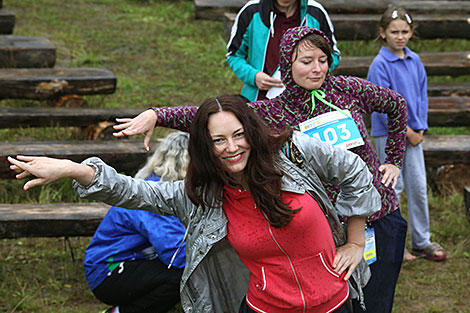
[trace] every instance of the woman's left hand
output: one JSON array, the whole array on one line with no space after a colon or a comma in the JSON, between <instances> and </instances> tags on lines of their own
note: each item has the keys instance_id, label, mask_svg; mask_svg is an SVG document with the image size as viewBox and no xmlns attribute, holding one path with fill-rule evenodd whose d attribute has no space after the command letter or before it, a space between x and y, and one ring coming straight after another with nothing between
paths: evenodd
<instances>
[{"instance_id":1,"label":"woman's left hand","mask_svg":"<svg viewBox=\"0 0 470 313\"><path fill-rule=\"evenodd\" d=\"M333 267L335 271L341 274L345 271L347 271L346 275L343 277L346 282L351 276L357 266L360 262L363 257L364 246L359 245L355 243L349 243L349 242L344 245L338 248L337 249L335 258L333 263Z\"/></svg>"},{"instance_id":2,"label":"woman's left hand","mask_svg":"<svg viewBox=\"0 0 470 313\"><path fill-rule=\"evenodd\" d=\"M391 182L392 184L392 189L396 188L398 178L400 171L398 167L392 164L384 164L379 166L378 170L383 174L382 178L381 183L388 187Z\"/></svg>"}]
</instances>

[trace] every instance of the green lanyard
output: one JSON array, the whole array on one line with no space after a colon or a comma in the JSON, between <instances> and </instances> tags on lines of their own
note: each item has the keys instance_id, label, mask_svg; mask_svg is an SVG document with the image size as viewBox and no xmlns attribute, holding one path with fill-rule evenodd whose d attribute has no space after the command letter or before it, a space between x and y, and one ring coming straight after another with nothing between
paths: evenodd
<instances>
[{"instance_id":1,"label":"green lanyard","mask_svg":"<svg viewBox=\"0 0 470 313\"><path fill-rule=\"evenodd\" d=\"M351 117L351 116L349 112L346 112L333 104L325 100L326 93L321 90L317 89L318 90L312 90L311 94L312 96L311 97L313 106L312 107L311 114L312 116L314 111L315 105L315 98L316 98L331 108L332 108L341 113L347 117Z\"/></svg>"}]
</instances>

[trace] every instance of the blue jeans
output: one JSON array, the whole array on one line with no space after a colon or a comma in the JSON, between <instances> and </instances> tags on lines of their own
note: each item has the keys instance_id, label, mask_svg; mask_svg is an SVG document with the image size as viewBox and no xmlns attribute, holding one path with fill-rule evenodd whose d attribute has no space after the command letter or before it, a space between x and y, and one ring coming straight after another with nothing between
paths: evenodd
<instances>
[{"instance_id":1,"label":"blue jeans","mask_svg":"<svg viewBox=\"0 0 470 313\"><path fill-rule=\"evenodd\" d=\"M417 249L423 249L431 243L430 238L430 229L429 212L427 194L427 186L426 171L422 143L415 146L407 144L403 160L403 164L395 191L399 200L403 191L406 191L408 206L408 217L411 247ZM381 137L374 137L375 146L382 164L385 159L385 152L386 136Z\"/></svg>"},{"instance_id":2,"label":"blue jeans","mask_svg":"<svg viewBox=\"0 0 470 313\"><path fill-rule=\"evenodd\" d=\"M380 219L371 223L375 233L377 261L370 265L371 273L371 278L367 285L363 288L366 308L367 310L363 311L358 301L353 300L354 313L360 313L364 312L375 313L387 313L392 312L395 288L401 268L403 258L406 236L407 224L406 220L402 217L400 211L396 210Z\"/></svg>"}]
</instances>

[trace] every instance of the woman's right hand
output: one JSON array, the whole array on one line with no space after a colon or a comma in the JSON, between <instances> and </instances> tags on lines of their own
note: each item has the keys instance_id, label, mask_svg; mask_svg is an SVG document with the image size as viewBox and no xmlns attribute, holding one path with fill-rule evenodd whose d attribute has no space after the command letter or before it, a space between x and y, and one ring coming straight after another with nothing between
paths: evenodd
<instances>
[{"instance_id":1,"label":"woman's right hand","mask_svg":"<svg viewBox=\"0 0 470 313\"><path fill-rule=\"evenodd\" d=\"M134 118L117 118L116 121L121 124L118 124L112 127L118 131L112 134L116 137L131 136L135 135L145 134L144 145L145 149L149 152L149 143L154 130L155 126L157 122L157 115L153 109L149 109L139 114L139 115Z\"/></svg>"},{"instance_id":2,"label":"woman's right hand","mask_svg":"<svg viewBox=\"0 0 470 313\"><path fill-rule=\"evenodd\" d=\"M8 156L8 160L11 164L9 168L19 174L15 175L17 179L22 179L32 175L36 177L26 182L23 188L26 190L36 186L45 185L56 181L62 178L73 178L83 185L89 185L94 177L95 171L92 167L80 164L67 159L57 159L45 157L25 156L17 156L16 159Z\"/></svg>"}]
</instances>

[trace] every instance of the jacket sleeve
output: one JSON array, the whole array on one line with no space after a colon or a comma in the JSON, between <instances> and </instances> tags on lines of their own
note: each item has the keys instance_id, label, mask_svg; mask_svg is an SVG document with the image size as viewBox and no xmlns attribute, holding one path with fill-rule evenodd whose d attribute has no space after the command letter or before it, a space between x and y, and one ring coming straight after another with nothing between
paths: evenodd
<instances>
[{"instance_id":1,"label":"jacket sleeve","mask_svg":"<svg viewBox=\"0 0 470 313\"><path fill-rule=\"evenodd\" d=\"M344 216L351 216L355 215L364 216L370 216L381 209L381 198L373 184L373 178L365 162L357 155L347 150L335 147L318 139L299 132L294 132L293 138L295 143L301 151L307 167L313 169L315 173L323 183L329 183L340 187L340 192L335 205L339 215Z\"/></svg>"},{"instance_id":2,"label":"jacket sleeve","mask_svg":"<svg viewBox=\"0 0 470 313\"><path fill-rule=\"evenodd\" d=\"M76 181L73 181L73 186L79 196L88 199L104 202L111 205L126 208L139 209L158 213L164 215L171 215L176 216L186 225L188 225L189 216L195 207L187 196L184 191L184 181L175 181L171 182L163 181L156 182L137 179L117 173L115 169L107 165L100 159L96 157L92 157L82 162L82 164L92 166L95 170L95 175L90 185L86 186L80 184Z\"/></svg>"},{"instance_id":3,"label":"jacket sleeve","mask_svg":"<svg viewBox=\"0 0 470 313\"><path fill-rule=\"evenodd\" d=\"M388 135L385 150L386 156L385 163L389 163L401 168L406 144L407 112L407 104L404 98L396 92L388 88L382 87L357 77L349 77L352 87L350 90L356 94L363 113L370 114L373 112L386 113L388 117Z\"/></svg>"},{"instance_id":4,"label":"jacket sleeve","mask_svg":"<svg viewBox=\"0 0 470 313\"><path fill-rule=\"evenodd\" d=\"M419 60L419 76L420 82L419 80L420 99L423 101L419 104L420 106L420 111L419 109L420 115L420 120L425 124L426 128L422 130L428 130L428 117L429 103L427 91L428 91L427 76L427 74L425 68L420 59Z\"/></svg>"},{"instance_id":5,"label":"jacket sleeve","mask_svg":"<svg viewBox=\"0 0 470 313\"><path fill-rule=\"evenodd\" d=\"M157 116L157 126L165 127L175 129L186 132L189 132L191 123L197 111L198 107L194 106L178 106L174 107L156 107L152 108L155 112Z\"/></svg>"},{"instance_id":6,"label":"jacket sleeve","mask_svg":"<svg viewBox=\"0 0 470 313\"><path fill-rule=\"evenodd\" d=\"M244 6L238 13L232 27L230 39L227 44L227 49L226 60L229 66L237 77L245 84L255 87L255 76L259 70L249 64L247 60L249 51L250 33L248 29L251 19L251 15Z\"/></svg>"}]
</instances>

